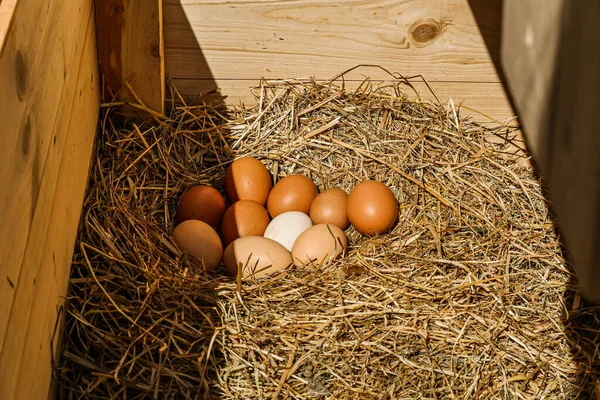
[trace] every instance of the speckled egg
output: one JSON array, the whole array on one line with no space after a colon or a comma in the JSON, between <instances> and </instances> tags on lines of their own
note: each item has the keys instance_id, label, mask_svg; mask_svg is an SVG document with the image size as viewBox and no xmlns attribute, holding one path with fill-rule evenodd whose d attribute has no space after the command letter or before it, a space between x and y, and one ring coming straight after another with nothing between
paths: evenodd
<instances>
[{"instance_id":1,"label":"speckled egg","mask_svg":"<svg viewBox=\"0 0 600 400\"><path fill-rule=\"evenodd\" d=\"M195 258L200 265L204 264L208 270L213 270L220 264L223 254L223 249L221 241L216 231L209 225L202 221L190 219L181 223L173 230L172 239L182 253L188 254Z\"/></svg>"},{"instance_id":2,"label":"speckled egg","mask_svg":"<svg viewBox=\"0 0 600 400\"><path fill-rule=\"evenodd\" d=\"M223 262L228 275L237 276L238 272L238 265L241 264L242 277L247 278L251 277L258 278L283 270L292 264L292 257L289 251L276 241L267 238L254 236L247 236L235 240L226 248L223 258Z\"/></svg>"},{"instance_id":3,"label":"speckled egg","mask_svg":"<svg viewBox=\"0 0 600 400\"><path fill-rule=\"evenodd\" d=\"M309 214L314 224L332 224L342 229L345 229L349 223L347 215L347 194L344 190L337 188L330 188L319 194L313 201L311 205Z\"/></svg>"},{"instance_id":4,"label":"speckled egg","mask_svg":"<svg viewBox=\"0 0 600 400\"><path fill-rule=\"evenodd\" d=\"M227 194L231 202L235 202L239 200L252 200L264 206L266 204L272 185L271 176L265 165L255 158L245 157L236 160L231 164L227 171L225 179L225 185Z\"/></svg>"},{"instance_id":5,"label":"speckled egg","mask_svg":"<svg viewBox=\"0 0 600 400\"><path fill-rule=\"evenodd\" d=\"M274 186L269 195L267 205L268 211L273 219L280 214L291 211L297 211L302 212L308 215L310 208L312 202L317 195L317 188L313 182L308 177L300 175L291 175L282 179Z\"/></svg>"},{"instance_id":6,"label":"speckled egg","mask_svg":"<svg viewBox=\"0 0 600 400\"><path fill-rule=\"evenodd\" d=\"M204 185L199 185L188 189L182 196L179 202L176 218L179 223L192 219L199 220L205 222L213 227L219 226L222 217L225 211L226 207L224 198L218 190L210 186Z\"/></svg>"},{"instance_id":7,"label":"speckled egg","mask_svg":"<svg viewBox=\"0 0 600 400\"><path fill-rule=\"evenodd\" d=\"M300 266L307 265L313 265L315 266L323 264L340 256L348 248L348 241L346 236L340 228L331 224L319 224L307 229L301 233L295 241L292 250L292 256L295 264Z\"/></svg>"},{"instance_id":8,"label":"speckled egg","mask_svg":"<svg viewBox=\"0 0 600 400\"><path fill-rule=\"evenodd\" d=\"M223 240L226 246L238 238L246 236L262 236L270 221L267 211L262 205L252 200L239 200L227 209L223 217L221 228Z\"/></svg>"},{"instance_id":9,"label":"speckled egg","mask_svg":"<svg viewBox=\"0 0 600 400\"><path fill-rule=\"evenodd\" d=\"M380 182L372 180L367 180L356 185L350 193L347 200L347 211L349 222L360 232L367 235L373 235L385 233L391 229L398 215L398 203L392 191L384 184Z\"/></svg>"}]
</instances>

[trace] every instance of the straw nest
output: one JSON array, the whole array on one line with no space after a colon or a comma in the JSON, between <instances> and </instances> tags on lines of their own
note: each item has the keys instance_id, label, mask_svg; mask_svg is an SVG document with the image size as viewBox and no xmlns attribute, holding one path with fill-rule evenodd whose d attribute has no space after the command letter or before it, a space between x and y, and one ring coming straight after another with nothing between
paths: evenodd
<instances>
[{"instance_id":1,"label":"straw nest","mask_svg":"<svg viewBox=\"0 0 600 400\"><path fill-rule=\"evenodd\" d=\"M458 106L407 100L410 84L402 80L376 87L367 81L354 90L344 90L341 79L334 82L292 81L263 82L255 91L258 106L220 111L209 106L187 106L173 89L173 110L167 117L155 114L151 121L137 125L124 123L105 106L73 264L63 357L54 374L65 398L141 398L302 399L316 397L343 399L416 399L470 398L489 399L575 398L590 390L595 378L595 344L569 321L592 319L590 309L581 309L539 182L526 162L516 130L507 126L485 127L461 117ZM393 190L401 204L399 219L392 232L378 237L365 237L348 228L350 246L346 256L329 265L310 269L292 268L269 278L242 283L241 292L222 272L206 274L178 252L170 239L178 198L188 186L207 183L222 189L228 164L239 155L262 159L276 180L294 172L311 177L321 190L334 186L348 190L363 179L379 179Z\"/></svg>"}]
</instances>

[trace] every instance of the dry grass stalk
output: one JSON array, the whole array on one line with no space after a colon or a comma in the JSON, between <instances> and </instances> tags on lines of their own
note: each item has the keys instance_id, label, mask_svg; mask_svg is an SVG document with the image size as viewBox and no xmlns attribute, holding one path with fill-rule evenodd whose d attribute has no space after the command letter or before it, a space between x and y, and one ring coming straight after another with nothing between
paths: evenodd
<instances>
[{"instance_id":1,"label":"dry grass stalk","mask_svg":"<svg viewBox=\"0 0 600 400\"><path fill-rule=\"evenodd\" d=\"M64 358L56 373L65 398L222 398L301 399L318 396L340 399L472 399L575 398L595 386L597 361L593 340L576 321L598 327L593 306L571 310L574 290L538 179L520 158L525 158L515 129L504 126L486 128L461 117L454 107L407 100L400 83L375 88L367 82L351 92L329 83L306 81L262 82L257 91L258 107L229 110L228 116L208 106L186 106L175 91L173 111L162 121L126 127L113 112L104 114L73 267ZM392 233L368 239L349 228L350 249L346 257L322 268L291 269L270 278L242 284L238 293L236 280L198 270L176 251L169 238L178 197L190 185L209 184L222 188L226 168L234 157L244 155L260 158L278 179L293 172L309 175L322 190L333 186L350 190L358 181L369 178L386 182L401 202L400 218Z\"/></svg>"}]
</instances>

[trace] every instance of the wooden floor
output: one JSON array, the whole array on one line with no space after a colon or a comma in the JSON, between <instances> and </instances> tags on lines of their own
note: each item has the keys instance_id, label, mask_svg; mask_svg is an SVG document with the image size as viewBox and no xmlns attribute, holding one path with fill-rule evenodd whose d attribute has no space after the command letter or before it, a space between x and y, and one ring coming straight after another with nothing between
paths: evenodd
<instances>
[{"instance_id":1,"label":"wooden floor","mask_svg":"<svg viewBox=\"0 0 600 400\"><path fill-rule=\"evenodd\" d=\"M173 80L183 94L192 98L219 87L228 104L254 101L249 88L256 85L260 78L297 78L312 77L325 80L357 64L375 64L406 76L422 74L442 100L451 98L498 120L504 120L514 116L496 68L499 51L501 8L487 7L485 16L476 20L468 0L370 0L324 1L298 0L293 1L245 0L224 1L212 0L163 0L166 77ZM377 68L361 68L348 76L349 80L360 81L368 76L372 79L390 79L386 73ZM428 97L425 85L421 85L422 95ZM487 5L500 4L491 0ZM488 49L485 42L494 44Z\"/></svg>"}]
</instances>

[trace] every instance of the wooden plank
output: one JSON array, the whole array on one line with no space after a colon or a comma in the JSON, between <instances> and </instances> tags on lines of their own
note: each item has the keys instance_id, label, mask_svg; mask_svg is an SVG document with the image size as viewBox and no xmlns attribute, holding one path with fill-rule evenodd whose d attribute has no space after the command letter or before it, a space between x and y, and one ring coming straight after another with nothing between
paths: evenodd
<instances>
[{"instance_id":1,"label":"wooden plank","mask_svg":"<svg viewBox=\"0 0 600 400\"><path fill-rule=\"evenodd\" d=\"M504 31L502 54L502 62L518 113L521 117L525 135L549 192L551 203L558 221L558 226L584 293L591 301L600 301L600 159L597 154L600 147L600 102L598 95L600 88L600 53L593 50L600 41L600 29L597 24L600 13L600 3L589 1L554 1L533 0L526 2L515 0L505 0Z\"/></svg>"},{"instance_id":2,"label":"wooden plank","mask_svg":"<svg viewBox=\"0 0 600 400\"><path fill-rule=\"evenodd\" d=\"M393 0L316 2L308 0L287 1L235 0L225 2L218 0L165 0L164 9L167 76L176 79L241 79L314 77L318 79L326 79L357 64L379 64L392 71L408 75L422 74L429 81L480 82L500 82L498 75L467 0ZM371 70L372 79L384 79L388 77L381 71Z\"/></svg>"},{"instance_id":3,"label":"wooden plank","mask_svg":"<svg viewBox=\"0 0 600 400\"><path fill-rule=\"evenodd\" d=\"M99 101L96 51L89 38L94 38L91 0L79 0L68 6L57 0L48 2L20 1L17 5L0 60L0 112L5 134L0 147L9 160L1 160L0 180L4 189L0 199L0 286L0 399L39 398L47 394L51 359L49 330L54 328L56 313L47 310L56 307L60 295L64 297L82 195L86 184L90 145L94 136ZM29 377L19 385L19 375Z\"/></svg>"},{"instance_id":4,"label":"wooden plank","mask_svg":"<svg viewBox=\"0 0 600 400\"><path fill-rule=\"evenodd\" d=\"M69 84L76 55L81 52L82 38L79 31L90 8L90 0L78 0L67 7L61 0L35 1L18 1L0 59L0 120L5 133L0 144L0 186L3 190L0 200L0 353L4 348L7 325L22 273L22 263L30 231L41 228L33 223L48 154L58 133L52 129L59 117L58 110L66 91L72 91L73 87Z\"/></svg>"},{"instance_id":5,"label":"wooden plank","mask_svg":"<svg viewBox=\"0 0 600 400\"><path fill-rule=\"evenodd\" d=\"M21 357L10 359L0 358L0 371L4 365L10 365L12 369L5 373L4 380L17 378L12 393L0 393L2 399L20 399L25 387L29 398L36 399L47 398L52 374L52 349L57 350L59 335L53 336L59 309L64 303L63 298L66 294L75 239L86 185L91 154L95 136L99 104L99 85L93 13L89 12L87 26L82 36L85 40L79 63L77 78L73 85L75 89L71 101L65 100L64 105L59 112L66 117L58 120L55 130L60 134L49 155L40 193L40 200L44 206L36 210L35 222L47 226L31 234L23 265L39 265L34 289L36 298L45 301L34 301L26 329L20 333L24 340L21 353L14 352Z\"/></svg>"},{"instance_id":6,"label":"wooden plank","mask_svg":"<svg viewBox=\"0 0 600 400\"><path fill-rule=\"evenodd\" d=\"M100 69L104 84L103 91L103 102L110 102L114 94L118 94L117 100L138 102L132 93L124 85L128 82L142 102L149 108L160 113L164 113L164 81L165 77L164 62L164 46L162 32L163 27L162 0L96 0L95 5L97 37L102 39L98 41L98 53Z\"/></svg>"},{"instance_id":7,"label":"wooden plank","mask_svg":"<svg viewBox=\"0 0 600 400\"><path fill-rule=\"evenodd\" d=\"M496 124L489 117L503 123L514 121L514 113L501 83L429 82L431 87L441 102L447 102L451 97L456 105L462 104L477 111L472 111L465 108L461 111L462 115L468 115L478 122ZM250 89L258 84L258 80L194 80L178 79L172 81L184 98L191 102L198 102L205 93L213 92L218 88L223 100L230 105L237 105L242 104L251 105L257 103ZM433 100L434 98L424 83L413 80L416 89L423 99ZM355 87L361 82L355 81L347 82L347 88ZM409 89L406 93L411 94Z\"/></svg>"},{"instance_id":8,"label":"wooden plank","mask_svg":"<svg viewBox=\"0 0 600 400\"><path fill-rule=\"evenodd\" d=\"M554 67L557 54L560 32L557 28L563 5L563 0L556 1L532 0L526 1L511 0L505 1L503 25L502 65L508 80L507 84L518 107L520 121L527 131L527 138L531 150L539 163L545 164L545 134L549 121L544 114L550 106L553 84Z\"/></svg>"}]
</instances>

